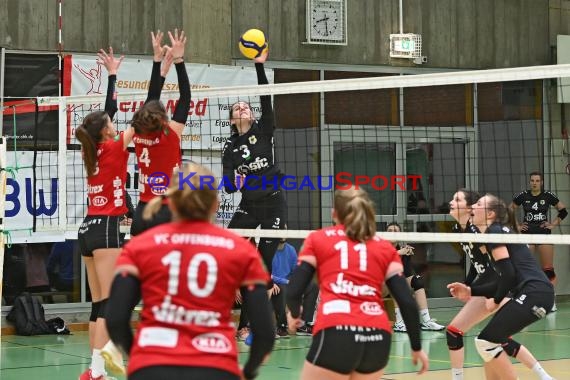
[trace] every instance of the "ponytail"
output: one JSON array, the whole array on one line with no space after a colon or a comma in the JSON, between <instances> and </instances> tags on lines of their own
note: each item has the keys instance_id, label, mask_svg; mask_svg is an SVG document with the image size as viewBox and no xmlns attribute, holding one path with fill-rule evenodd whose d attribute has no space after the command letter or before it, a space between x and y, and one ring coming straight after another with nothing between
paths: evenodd
<instances>
[{"instance_id":1,"label":"ponytail","mask_svg":"<svg viewBox=\"0 0 570 380\"><path fill-rule=\"evenodd\" d=\"M516 220L514 213L504 202L496 196L491 194L486 194L487 200L486 205L487 211L491 211L495 213L495 218L492 222L500 223L501 225L509 227L514 233L518 232Z\"/></svg>"},{"instance_id":2,"label":"ponytail","mask_svg":"<svg viewBox=\"0 0 570 380\"><path fill-rule=\"evenodd\" d=\"M365 190L352 188L347 190L338 190L335 192L334 207L339 219L340 223L344 225L345 234L352 240L364 242L372 238L376 232L376 228L374 208L373 204Z\"/></svg>"},{"instance_id":3,"label":"ponytail","mask_svg":"<svg viewBox=\"0 0 570 380\"><path fill-rule=\"evenodd\" d=\"M91 113L85 117L82 124L77 128L75 133L76 137L80 142L82 146L84 163L86 171L88 177L94 175L97 167L97 143L101 140L102 136L101 132L107 125L109 118L108 114L103 111L97 111Z\"/></svg>"}]
</instances>

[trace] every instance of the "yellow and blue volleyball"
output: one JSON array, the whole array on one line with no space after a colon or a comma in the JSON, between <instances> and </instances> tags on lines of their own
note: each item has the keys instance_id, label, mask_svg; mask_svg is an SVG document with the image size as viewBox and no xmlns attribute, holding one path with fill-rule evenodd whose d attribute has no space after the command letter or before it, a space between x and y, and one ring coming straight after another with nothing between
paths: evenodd
<instances>
[{"instance_id":1,"label":"yellow and blue volleyball","mask_svg":"<svg viewBox=\"0 0 570 380\"><path fill-rule=\"evenodd\" d=\"M242 35L239 41L239 48L241 53L247 58L252 59L259 57L267 48L267 44L266 39L264 34L261 30L255 29L249 29Z\"/></svg>"}]
</instances>

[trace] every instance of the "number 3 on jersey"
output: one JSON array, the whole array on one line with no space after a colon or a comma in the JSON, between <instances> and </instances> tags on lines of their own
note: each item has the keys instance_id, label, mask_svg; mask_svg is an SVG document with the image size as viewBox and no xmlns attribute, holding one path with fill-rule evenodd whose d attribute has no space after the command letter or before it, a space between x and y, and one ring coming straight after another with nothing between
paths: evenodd
<instances>
[{"instance_id":1,"label":"number 3 on jersey","mask_svg":"<svg viewBox=\"0 0 570 380\"><path fill-rule=\"evenodd\" d=\"M333 247L338 251L340 251L340 269L344 270L348 269L348 241L340 241ZM367 249L365 244L359 243L354 246L354 250L359 253L359 271L367 271Z\"/></svg>"},{"instance_id":2,"label":"number 3 on jersey","mask_svg":"<svg viewBox=\"0 0 570 380\"><path fill-rule=\"evenodd\" d=\"M145 164L146 167L149 167L150 165L151 160L150 160L148 148L144 147L146 148L143 148L141 154L138 158L139 165L141 164Z\"/></svg>"}]
</instances>

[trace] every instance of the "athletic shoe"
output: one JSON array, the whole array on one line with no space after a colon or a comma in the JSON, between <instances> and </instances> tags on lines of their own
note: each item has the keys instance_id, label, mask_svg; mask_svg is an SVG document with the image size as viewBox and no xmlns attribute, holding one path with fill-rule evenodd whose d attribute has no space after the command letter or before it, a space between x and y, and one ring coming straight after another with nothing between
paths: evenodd
<instances>
[{"instance_id":1,"label":"athletic shoe","mask_svg":"<svg viewBox=\"0 0 570 380\"><path fill-rule=\"evenodd\" d=\"M421 323L421 328L422 330L433 331L440 331L446 328L444 326L437 323L436 323L434 319L429 320L429 321Z\"/></svg>"},{"instance_id":2,"label":"athletic shoe","mask_svg":"<svg viewBox=\"0 0 570 380\"><path fill-rule=\"evenodd\" d=\"M86 371L79 376L79 380L117 380L116 378L108 376L102 375L98 377L92 377L91 369L87 369Z\"/></svg>"},{"instance_id":3,"label":"athletic shoe","mask_svg":"<svg viewBox=\"0 0 570 380\"><path fill-rule=\"evenodd\" d=\"M109 341L101 350L101 356L103 357L107 369L114 374L121 375L126 375L126 370L123 361L122 355L118 348L114 345L112 341Z\"/></svg>"},{"instance_id":4,"label":"athletic shoe","mask_svg":"<svg viewBox=\"0 0 570 380\"><path fill-rule=\"evenodd\" d=\"M249 328L245 327L244 327L237 332L236 337L239 341L245 341L250 334L250 332Z\"/></svg>"},{"instance_id":5,"label":"athletic shoe","mask_svg":"<svg viewBox=\"0 0 570 380\"><path fill-rule=\"evenodd\" d=\"M557 307L555 302L552 307L551 312L555 312L557 311Z\"/></svg>"},{"instance_id":6,"label":"athletic shoe","mask_svg":"<svg viewBox=\"0 0 570 380\"><path fill-rule=\"evenodd\" d=\"M312 336L312 334L313 326L311 325L305 324L297 329L296 334L298 336Z\"/></svg>"},{"instance_id":7,"label":"athletic shoe","mask_svg":"<svg viewBox=\"0 0 570 380\"><path fill-rule=\"evenodd\" d=\"M276 339L285 338L289 338L289 335L286 327L280 326L282 327L277 327L275 337Z\"/></svg>"},{"instance_id":8,"label":"athletic shoe","mask_svg":"<svg viewBox=\"0 0 570 380\"><path fill-rule=\"evenodd\" d=\"M400 322L396 322L393 326L393 331L396 332L407 332L407 330L405 324L404 325L403 321L398 321Z\"/></svg>"}]
</instances>

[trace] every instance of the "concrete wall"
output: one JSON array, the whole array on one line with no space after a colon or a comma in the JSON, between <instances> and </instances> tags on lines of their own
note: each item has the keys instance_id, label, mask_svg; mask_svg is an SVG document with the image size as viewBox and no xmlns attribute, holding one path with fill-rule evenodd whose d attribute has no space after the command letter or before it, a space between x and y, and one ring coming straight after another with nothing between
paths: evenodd
<instances>
[{"instance_id":1,"label":"concrete wall","mask_svg":"<svg viewBox=\"0 0 570 380\"><path fill-rule=\"evenodd\" d=\"M409 60L389 59L389 34L399 32L398 0L348 0L348 46L321 46L305 44L305 0L150 0L76 0L63 2L63 39L65 52L92 52L112 44L119 53L130 55L150 55L149 30L166 30L182 26L189 34L189 57L193 62L224 64L230 64L233 59L242 59L237 46L238 37L247 29L257 27L265 31L270 42L271 59L277 61L320 62L359 65L386 65L407 66L412 65ZM568 0L405 0L403 10L404 32L420 33L423 39L423 52L428 58L428 67L483 68L535 65L550 63L550 45L555 38L555 33L568 31ZM3 0L0 4L0 45L14 49L57 51L58 41L58 10L56 0Z\"/></svg>"}]
</instances>

